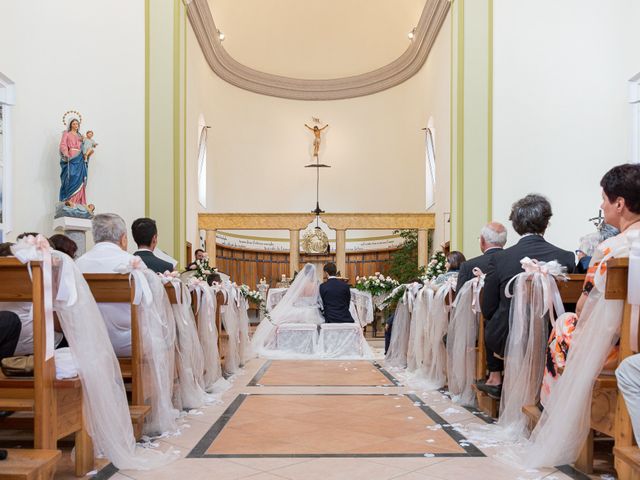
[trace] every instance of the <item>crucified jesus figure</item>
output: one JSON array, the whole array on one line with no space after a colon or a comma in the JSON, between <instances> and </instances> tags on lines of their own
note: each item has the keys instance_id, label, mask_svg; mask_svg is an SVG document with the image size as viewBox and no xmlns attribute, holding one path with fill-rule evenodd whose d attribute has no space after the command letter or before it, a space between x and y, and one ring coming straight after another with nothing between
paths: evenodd
<instances>
[{"instance_id":1,"label":"crucified jesus figure","mask_svg":"<svg viewBox=\"0 0 640 480\"><path fill-rule=\"evenodd\" d=\"M318 157L321 140L321 132L329 126L328 124L320 128L316 125L311 127L305 123L305 127L306 127L313 132L314 136L314 140L313 145L314 149L313 156Z\"/></svg>"}]
</instances>

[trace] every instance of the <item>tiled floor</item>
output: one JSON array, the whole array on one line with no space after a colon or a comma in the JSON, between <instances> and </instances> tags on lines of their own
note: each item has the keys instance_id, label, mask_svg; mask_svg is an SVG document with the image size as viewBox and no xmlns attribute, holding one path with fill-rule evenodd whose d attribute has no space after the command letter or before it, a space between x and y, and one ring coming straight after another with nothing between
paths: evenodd
<instances>
[{"instance_id":1,"label":"tiled floor","mask_svg":"<svg viewBox=\"0 0 640 480\"><path fill-rule=\"evenodd\" d=\"M306 361L290 360L277 360L273 361L267 361L252 380L251 384L259 386L394 386L393 381L369 361L347 361L313 360Z\"/></svg>"},{"instance_id":2,"label":"tiled floor","mask_svg":"<svg viewBox=\"0 0 640 480\"><path fill-rule=\"evenodd\" d=\"M587 478L566 475L555 469L524 471L497 461L494 457L497 448L482 448L481 452L454 435L453 427L481 422L476 415L453 404L441 392L423 392L395 386L370 363L351 362L350 366L339 368L340 361L322 366L323 362L305 362L285 375L284 371L292 366L283 363L280 368L275 362L264 370L265 360L254 360L247 365L243 373L234 379L233 388L223 396L224 404L205 407L198 414L185 417L181 435L158 440L161 449L172 447L180 450L182 458L159 471L121 471L111 475L107 471L99 472L98 478L120 480L208 479L225 480L247 479L256 480L421 480L470 479L513 480ZM67 480L73 478L68 472L57 473L56 478ZM257 385L248 385L258 377Z\"/></svg>"}]
</instances>

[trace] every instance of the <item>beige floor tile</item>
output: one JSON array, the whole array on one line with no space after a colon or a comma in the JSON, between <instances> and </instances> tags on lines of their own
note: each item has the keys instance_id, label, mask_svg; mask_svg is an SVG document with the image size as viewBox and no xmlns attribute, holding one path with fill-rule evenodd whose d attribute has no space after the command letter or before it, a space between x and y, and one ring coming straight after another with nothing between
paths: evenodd
<instances>
[{"instance_id":1,"label":"beige floor tile","mask_svg":"<svg viewBox=\"0 0 640 480\"><path fill-rule=\"evenodd\" d=\"M217 480L235 480L244 478L261 472L252 468L222 459L182 459L162 469L151 471L124 471L122 473L136 480L207 480L215 478Z\"/></svg>"},{"instance_id":2,"label":"beige floor tile","mask_svg":"<svg viewBox=\"0 0 640 480\"><path fill-rule=\"evenodd\" d=\"M430 475L443 478L443 479L472 478L475 480L509 480L522 479L539 480L552 473L555 475L555 469L540 469L535 471L531 470L519 469L509 466L486 457L480 458L454 458L414 471L417 473Z\"/></svg>"},{"instance_id":3,"label":"beige floor tile","mask_svg":"<svg viewBox=\"0 0 640 480\"><path fill-rule=\"evenodd\" d=\"M261 471L266 472L292 465L309 461L309 458L291 458L232 458L227 460Z\"/></svg>"},{"instance_id":4,"label":"beige floor tile","mask_svg":"<svg viewBox=\"0 0 640 480\"><path fill-rule=\"evenodd\" d=\"M368 459L319 458L300 464L294 465L275 470L270 473L292 480L386 480L407 472L397 468L372 462Z\"/></svg>"}]
</instances>

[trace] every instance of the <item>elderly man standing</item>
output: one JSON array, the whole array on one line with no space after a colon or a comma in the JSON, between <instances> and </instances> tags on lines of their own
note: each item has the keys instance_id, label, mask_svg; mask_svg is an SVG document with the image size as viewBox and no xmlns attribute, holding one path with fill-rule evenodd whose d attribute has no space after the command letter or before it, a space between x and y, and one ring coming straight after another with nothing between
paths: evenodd
<instances>
[{"instance_id":1,"label":"elderly man standing","mask_svg":"<svg viewBox=\"0 0 640 480\"><path fill-rule=\"evenodd\" d=\"M483 315L486 320L485 337L487 351L489 375L487 381L478 383L478 388L494 398L500 398L502 389L502 376L504 351L509 332L509 316L511 300L505 293L505 287L512 278L523 271L520 260L525 257L546 262L555 260L567 268L568 274L575 270L575 257L573 252L563 250L547 242L543 236L548 226L552 213L551 205L545 197L535 194L529 194L513 204L509 218L514 229L521 237L516 245L491 255L484 287L482 304L481 306Z\"/></svg>"},{"instance_id":2,"label":"elderly man standing","mask_svg":"<svg viewBox=\"0 0 640 480\"><path fill-rule=\"evenodd\" d=\"M115 214L100 214L95 216L92 222L92 231L95 244L93 248L80 257L77 261L77 265L82 273L115 273L118 266L129 265L134 256L127 252L128 245L126 224L122 218ZM131 356L131 313L129 304L116 304L100 303L99 306L107 328L110 339L117 356Z\"/></svg>"},{"instance_id":3,"label":"elderly man standing","mask_svg":"<svg viewBox=\"0 0 640 480\"><path fill-rule=\"evenodd\" d=\"M459 292L464 284L474 277L473 268L479 268L483 273L487 273L490 261L492 255L502 250L507 240L507 231L503 224L496 222L491 222L482 228L479 239L482 255L468 260L462 263L458 276L456 291Z\"/></svg>"}]
</instances>

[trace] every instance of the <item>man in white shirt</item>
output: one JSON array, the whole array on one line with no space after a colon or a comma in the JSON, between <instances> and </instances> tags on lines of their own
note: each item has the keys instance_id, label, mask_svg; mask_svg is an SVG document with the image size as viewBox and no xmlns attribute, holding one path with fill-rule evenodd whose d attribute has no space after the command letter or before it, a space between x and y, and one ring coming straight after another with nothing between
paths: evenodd
<instances>
[{"instance_id":1,"label":"man in white shirt","mask_svg":"<svg viewBox=\"0 0 640 480\"><path fill-rule=\"evenodd\" d=\"M123 219L115 214L100 214L95 216L92 222L92 231L95 244L93 248L80 257L77 261L77 265L82 273L116 273L116 268L128 265L135 257L127 252L128 243L126 225ZM131 314L130 305L114 303L101 303L98 304L106 325L111 342L117 356L131 356Z\"/></svg>"}]
</instances>

